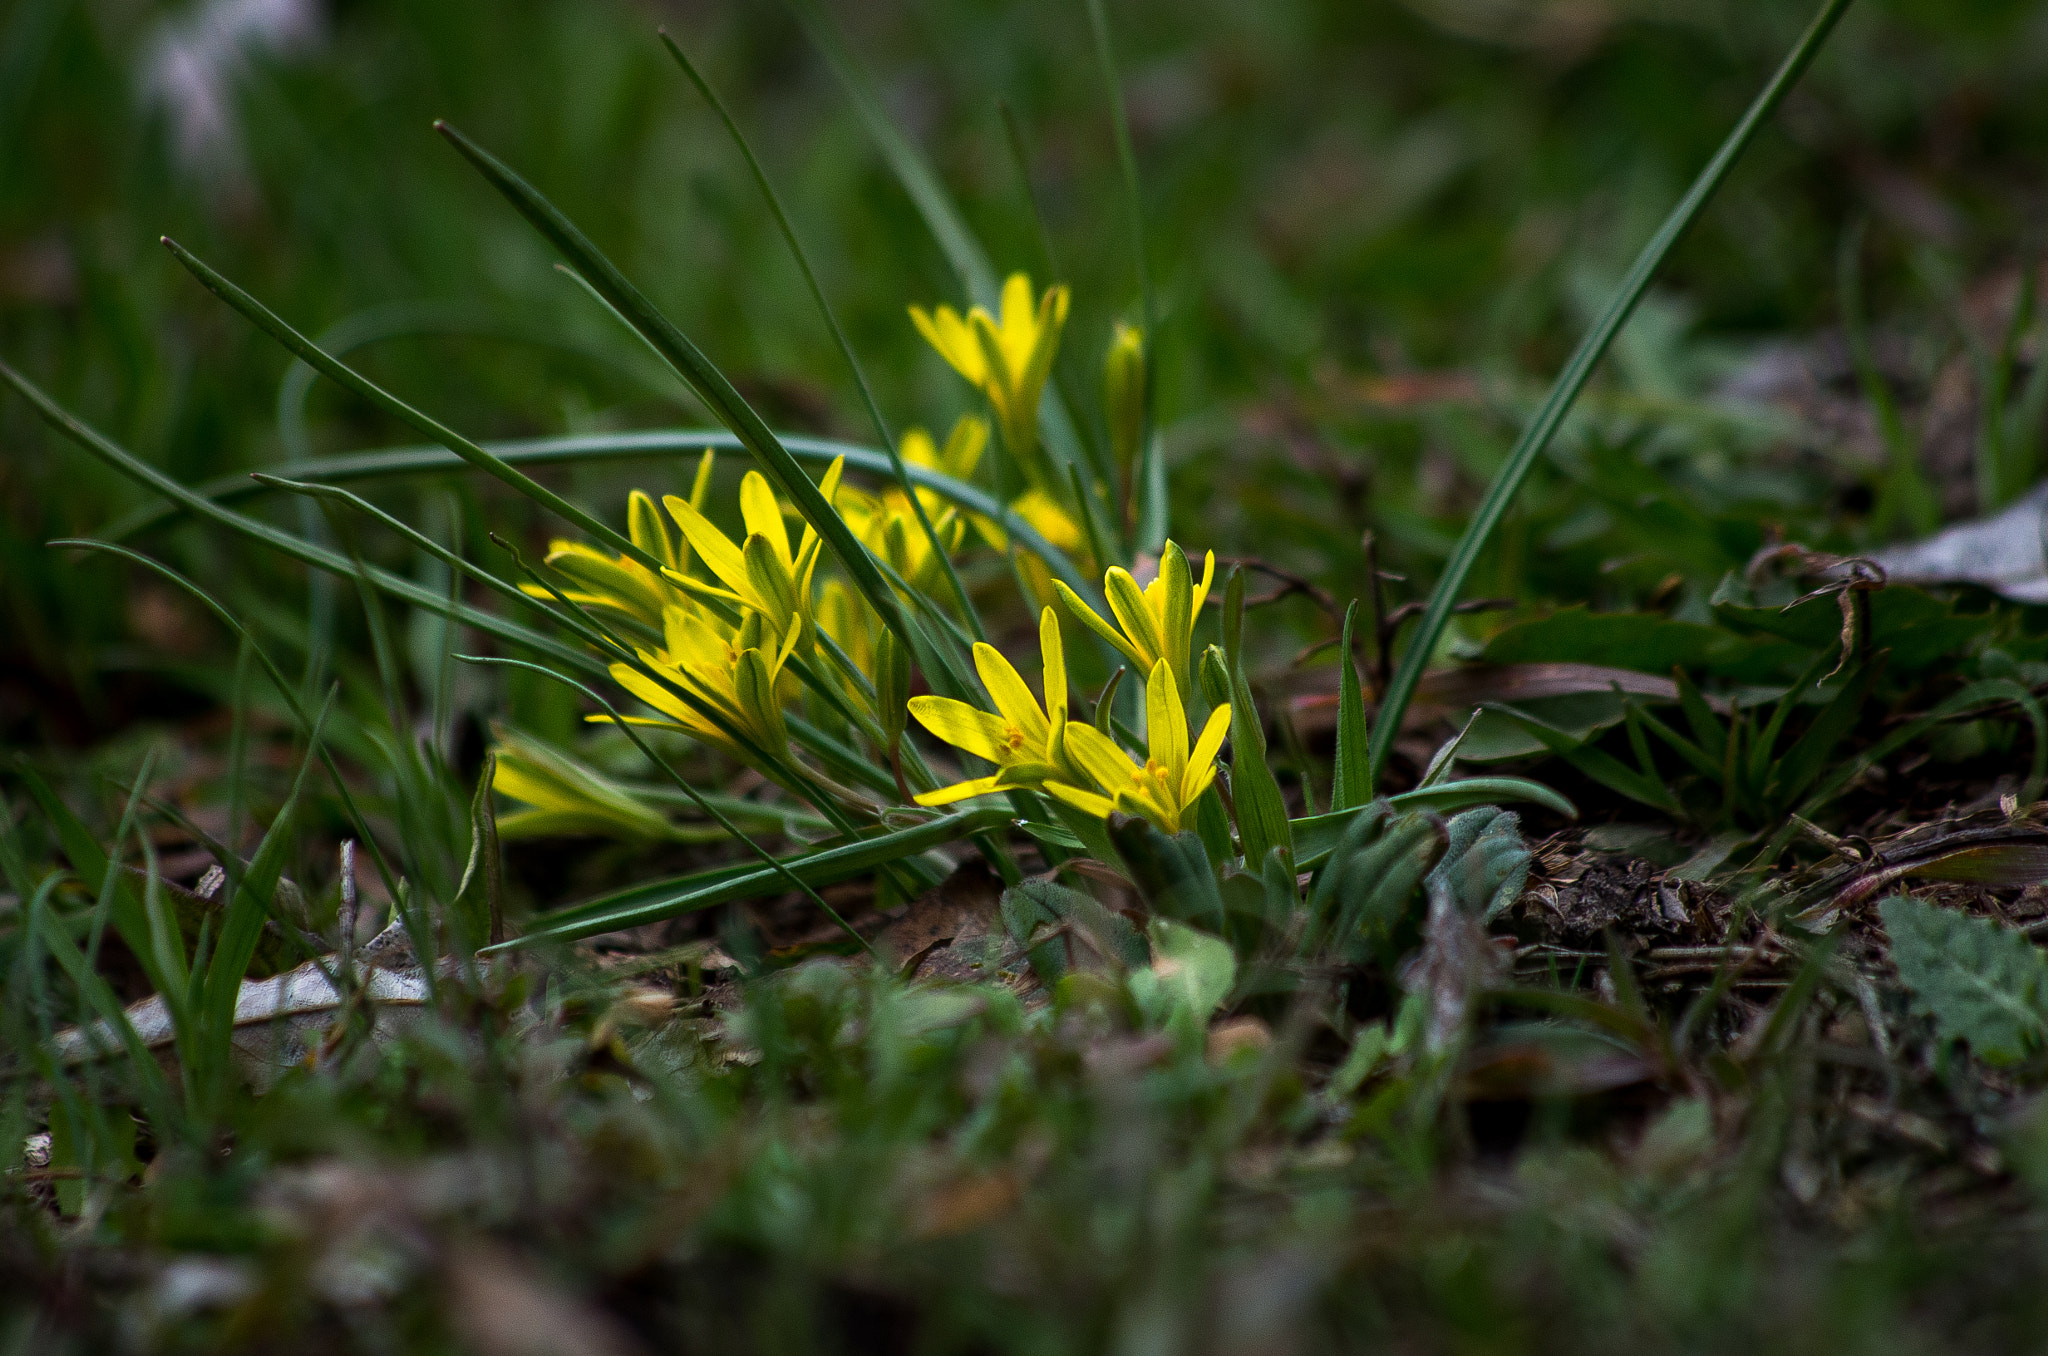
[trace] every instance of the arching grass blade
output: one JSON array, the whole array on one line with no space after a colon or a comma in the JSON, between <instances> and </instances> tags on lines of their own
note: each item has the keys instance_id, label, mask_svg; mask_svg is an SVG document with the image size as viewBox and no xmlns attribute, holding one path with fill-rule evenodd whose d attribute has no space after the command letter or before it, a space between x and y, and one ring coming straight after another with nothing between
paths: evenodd
<instances>
[{"instance_id":1,"label":"arching grass blade","mask_svg":"<svg viewBox=\"0 0 2048 1356\"><path fill-rule=\"evenodd\" d=\"M1827 0L1788 56L1639 255L1593 328L1586 334L1502 466L1433 589L1420 622L1382 699L1372 742L1371 773L1375 787L1424 670L1441 637L1466 578L1534 464L1560 428L1571 407L1676 242L1695 221L1766 120L1809 65L1852 0Z\"/></svg>"}]
</instances>

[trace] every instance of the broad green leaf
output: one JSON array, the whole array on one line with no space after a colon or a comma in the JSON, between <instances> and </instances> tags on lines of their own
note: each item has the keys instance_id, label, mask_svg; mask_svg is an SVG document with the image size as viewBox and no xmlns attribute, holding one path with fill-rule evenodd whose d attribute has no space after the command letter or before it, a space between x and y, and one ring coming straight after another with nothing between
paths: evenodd
<instances>
[{"instance_id":1,"label":"broad green leaf","mask_svg":"<svg viewBox=\"0 0 2048 1356\"><path fill-rule=\"evenodd\" d=\"M2041 1046L2048 1034L2048 957L2022 934L1998 924L1900 895L1882 900L1879 910L1902 982L1912 996L1915 1009L1931 1016L1942 1039L1967 1041L1978 1057L1995 1064L2015 1063Z\"/></svg>"},{"instance_id":2,"label":"broad green leaf","mask_svg":"<svg viewBox=\"0 0 2048 1356\"><path fill-rule=\"evenodd\" d=\"M1227 999L1236 977L1236 959L1227 941L1168 919L1156 918L1148 925L1147 935L1152 944L1153 962L1149 968L1132 972L1127 982L1140 1009L1154 1023L1164 1023L1177 1013L1186 1013L1198 1027Z\"/></svg>"}]
</instances>

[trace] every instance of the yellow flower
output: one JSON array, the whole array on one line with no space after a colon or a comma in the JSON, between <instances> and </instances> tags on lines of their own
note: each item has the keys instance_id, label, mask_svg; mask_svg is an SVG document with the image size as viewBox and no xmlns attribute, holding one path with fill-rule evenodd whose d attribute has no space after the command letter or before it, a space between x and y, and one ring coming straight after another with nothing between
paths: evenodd
<instances>
[{"instance_id":1,"label":"yellow flower","mask_svg":"<svg viewBox=\"0 0 2048 1356\"><path fill-rule=\"evenodd\" d=\"M1033 481L1044 487L1050 479L1038 455L1038 408L1069 307L1069 291L1063 284L1050 287L1034 302L1030 278L1021 272L1010 275L1002 291L999 321L979 306L964 316L943 304L930 313L914 305L909 312L918 330L958 373L986 394L1003 429L1006 446Z\"/></svg>"},{"instance_id":2,"label":"yellow flower","mask_svg":"<svg viewBox=\"0 0 2048 1356\"><path fill-rule=\"evenodd\" d=\"M1169 835L1177 833L1188 823L1194 806L1216 777L1216 759L1230 724L1230 706L1219 706L1211 714L1193 748L1189 749L1187 717L1164 658L1155 663L1147 687L1149 757L1142 768L1106 735L1085 724L1072 724L1065 732L1064 751L1067 761L1084 773L1098 790L1092 791L1048 779L1044 791L1089 815L1106 818L1113 810L1143 816Z\"/></svg>"},{"instance_id":3,"label":"yellow flower","mask_svg":"<svg viewBox=\"0 0 2048 1356\"><path fill-rule=\"evenodd\" d=\"M573 603L622 615L659 634L664 609L683 600L684 595L672 584L625 555L612 556L581 543L556 538L544 562L568 578L572 586L561 592ZM634 489L628 499L629 540L667 569L686 574L691 564L690 546L672 540L650 495ZM708 486L714 455L707 448L696 472L690 503L701 508ZM519 586L527 595L547 600L553 596L544 586L530 583Z\"/></svg>"},{"instance_id":4,"label":"yellow flower","mask_svg":"<svg viewBox=\"0 0 2048 1356\"><path fill-rule=\"evenodd\" d=\"M1068 690L1062 643L1056 615L1047 607L1041 615L1040 634L1046 703L1041 707L1015 668L998 650L983 642L974 646L975 666L999 713L993 714L949 698L922 695L909 700L909 712L938 738L997 765L997 773L917 795L920 805L939 805L1014 787L1035 786L1053 776L1078 772L1060 754L1067 723Z\"/></svg>"},{"instance_id":5,"label":"yellow flower","mask_svg":"<svg viewBox=\"0 0 2048 1356\"><path fill-rule=\"evenodd\" d=\"M750 470L741 482L740 501L746 536L741 544L736 544L707 519L696 504L672 495L662 501L703 564L724 587L717 587L677 570L663 570L667 579L700 596L713 598L764 617L775 637L795 643L798 636L808 637L812 618L812 581L823 543L809 523L805 526L798 549L792 553L781 507L764 475ZM833 463L819 486L828 503L832 501L843 469L843 457Z\"/></svg>"},{"instance_id":6,"label":"yellow flower","mask_svg":"<svg viewBox=\"0 0 2048 1356\"><path fill-rule=\"evenodd\" d=\"M965 414L956 421L943 448L938 447L930 434L920 426L906 429L899 443L899 453L906 463L937 471L959 481L971 482L987 443L988 426L985 420ZM934 490L920 489L917 495L929 514L935 516L945 509L946 502ZM901 490L890 489L887 495L901 501Z\"/></svg>"},{"instance_id":7,"label":"yellow flower","mask_svg":"<svg viewBox=\"0 0 2048 1356\"><path fill-rule=\"evenodd\" d=\"M1104 591L1118 627L1111 627L1066 585L1055 580L1053 586L1073 616L1124 654L1141 673L1155 673L1161 660L1183 693L1188 681L1194 623L1214 581L1214 552L1206 553L1201 583L1195 586L1185 553L1170 540L1162 552L1158 576L1141 590L1128 571L1112 566L1105 575Z\"/></svg>"},{"instance_id":8,"label":"yellow flower","mask_svg":"<svg viewBox=\"0 0 2048 1356\"><path fill-rule=\"evenodd\" d=\"M713 745L772 777L776 770L762 764L761 754L778 761L786 756L788 739L782 708L788 692L779 681L803 629L800 622L791 626L777 645L763 613L749 612L740 628L733 632L695 608L671 607L664 615L666 646L659 651L639 650L639 657L662 681L622 662L609 665L611 675L622 687L669 719L628 718L629 722L675 728ZM696 696L754 745L751 750L678 695L683 691ZM609 723L610 716L591 716L594 723Z\"/></svg>"}]
</instances>

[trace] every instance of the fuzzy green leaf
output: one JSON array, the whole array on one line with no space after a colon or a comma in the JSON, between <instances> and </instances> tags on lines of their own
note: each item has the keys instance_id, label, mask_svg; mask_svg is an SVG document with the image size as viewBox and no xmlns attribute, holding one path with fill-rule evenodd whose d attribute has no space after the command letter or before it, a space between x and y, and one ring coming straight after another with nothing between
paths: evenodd
<instances>
[{"instance_id":1,"label":"fuzzy green leaf","mask_svg":"<svg viewBox=\"0 0 2048 1356\"><path fill-rule=\"evenodd\" d=\"M1892 957L1916 1010L1931 1015L1943 1040L1966 1040L1978 1057L1996 1065L2017 1062L2048 1039L2048 957L2018 931L1901 895L1881 901L1879 911L1891 943Z\"/></svg>"}]
</instances>

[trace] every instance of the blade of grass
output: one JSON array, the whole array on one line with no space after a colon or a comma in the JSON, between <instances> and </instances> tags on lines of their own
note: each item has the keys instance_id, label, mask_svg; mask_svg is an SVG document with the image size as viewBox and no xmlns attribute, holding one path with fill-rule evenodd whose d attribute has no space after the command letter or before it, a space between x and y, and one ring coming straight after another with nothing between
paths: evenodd
<instances>
[{"instance_id":1,"label":"blade of grass","mask_svg":"<svg viewBox=\"0 0 2048 1356\"><path fill-rule=\"evenodd\" d=\"M186 510L309 565L352 580L359 576L354 565L338 553L312 545L269 525L228 511L145 463L65 411L19 372L0 360L0 379L28 400L44 420L103 463L182 506ZM574 648L493 614L463 605L455 614L463 623L587 671L595 662ZM375 567L367 567L367 575L384 593L445 614L449 606L445 597Z\"/></svg>"},{"instance_id":2,"label":"blade of grass","mask_svg":"<svg viewBox=\"0 0 2048 1356\"><path fill-rule=\"evenodd\" d=\"M812 0L787 1L838 81L861 124L876 145L956 273L970 302L996 313L999 306L1000 279L987 254L925 158L896 127L874 92L873 82L841 40L828 15ZM1040 416L1041 438L1049 455L1062 466L1082 460L1074 422L1064 403L1051 391L1046 393Z\"/></svg>"},{"instance_id":3,"label":"blade of grass","mask_svg":"<svg viewBox=\"0 0 2048 1356\"><path fill-rule=\"evenodd\" d=\"M388 415L403 422L464 460L593 537L657 573L661 564L607 524L537 482L478 445L401 400L324 351L248 293L217 272L168 236L162 238L163 245L208 289L307 364Z\"/></svg>"},{"instance_id":4,"label":"blade of grass","mask_svg":"<svg viewBox=\"0 0 2048 1356\"><path fill-rule=\"evenodd\" d=\"M706 449L745 450L738 436L725 429L685 429L495 442L485 445L509 464L529 466L569 465L664 457L674 453ZM906 465L910 480L970 512L993 520L1031 552L1047 562L1053 573L1094 605L1100 602L1099 591L1064 553L1004 503L975 486L926 467ZM463 471L468 463L440 449L412 447L340 455L292 465L293 478L333 484ZM199 502L220 507L263 495L272 487L239 473L187 489L175 498L155 482L148 482L172 501L127 514L109 524L102 538L119 542L168 524L186 512L200 513ZM853 443L791 436L781 439L789 453L800 460L826 464L843 457L850 468L881 476L893 474L885 453Z\"/></svg>"},{"instance_id":5,"label":"blade of grass","mask_svg":"<svg viewBox=\"0 0 2048 1356\"><path fill-rule=\"evenodd\" d=\"M298 726L302 736L310 736L312 727L296 690L240 621L204 589L164 564L122 546L87 539L61 539L50 544L91 550L113 555L150 570L202 604L248 648L263 667ZM321 758L359 840L369 848L387 892L395 895L396 879L329 750L321 744Z\"/></svg>"},{"instance_id":6,"label":"blade of grass","mask_svg":"<svg viewBox=\"0 0 2048 1356\"><path fill-rule=\"evenodd\" d=\"M914 654L931 646L907 618L864 547L761 418L724 375L565 215L514 171L449 124L441 121L435 127L547 241L566 257L590 285L650 343L726 427L735 433L767 478L817 532L853 586ZM657 570L660 566L635 548L625 553Z\"/></svg>"},{"instance_id":7,"label":"blade of grass","mask_svg":"<svg viewBox=\"0 0 2048 1356\"><path fill-rule=\"evenodd\" d=\"M1144 210L1137 165L1110 31L1102 0L1087 0L1087 8L1112 126L1139 288L1143 329L1143 415L1139 445L1144 451L1138 478L1140 501L1136 550L1155 554L1163 547L1168 528L1167 507L1164 501L1163 449L1156 435L1155 401L1159 314L1151 273Z\"/></svg>"},{"instance_id":8,"label":"blade of grass","mask_svg":"<svg viewBox=\"0 0 2048 1356\"><path fill-rule=\"evenodd\" d=\"M1818 52L1851 0L1826 0L1800 39L1636 260L1592 329L1586 334L1502 466L1433 589L1420 622L1383 697L1373 735L1371 765L1373 785L1377 786L1422 674L1438 644L1469 573L1533 467L1563 423L1573 404L1675 244L1701 213L1757 133Z\"/></svg>"},{"instance_id":9,"label":"blade of grass","mask_svg":"<svg viewBox=\"0 0 2048 1356\"><path fill-rule=\"evenodd\" d=\"M709 105L714 109L746 162L853 377L883 450L888 454L892 472L910 503L929 547L942 563L950 588L978 641L988 639L982 622L939 539L924 506L910 484L897 444L876 402L872 389L784 208L748 140L718 95L664 28L657 35Z\"/></svg>"},{"instance_id":10,"label":"blade of grass","mask_svg":"<svg viewBox=\"0 0 2048 1356\"><path fill-rule=\"evenodd\" d=\"M573 679L525 661L483 656L460 656L465 662L481 665L495 665L530 670L576 690L611 715L616 727L626 732L641 754L662 771L701 811L714 820L730 836L743 844L771 869L784 878L791 887L805 894L837 925L872 955L872 946L809 884L801 879L736 824L713 800L701 794L631 726L625 723L616 709L598 693ZM502 936L492 935L492 946L505 944Z\"/></svg>"},{"instance_id":11,"label":"blade of grass","mask_svg":"<svg viewBox=\"0 0 2048 1356\"><path fill-rule=\"evenodd\" d=\"M549 924L506 943L502 949L520 948L544 941L569 941L660 920L780 890L791 873L814 888L839 882L903 858L1010 823L1013 813L1005 808L959 811L920 825L780 862L774 869L756 871L680 896L613 911L569 910L551 917Z\"/></svg>"},{"instance_id":12,"label":"blade of grass","mask_svg":"<svg viewBox=\"0 0 2048 1356\"><path fill-rule=\"evenodd\" d=\"M1372 785L1369 772L1369 732L1353 647L1354 625L1359 604L1355 598L1347 609L1343 621L1339 651L1339 707L1331 802L1333 812L1366 805L1372 798Z\"/></svg>"}]
</instances>

